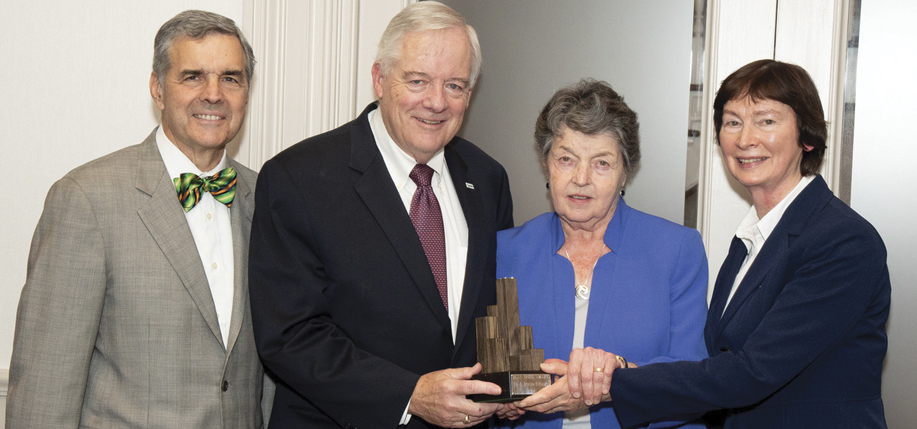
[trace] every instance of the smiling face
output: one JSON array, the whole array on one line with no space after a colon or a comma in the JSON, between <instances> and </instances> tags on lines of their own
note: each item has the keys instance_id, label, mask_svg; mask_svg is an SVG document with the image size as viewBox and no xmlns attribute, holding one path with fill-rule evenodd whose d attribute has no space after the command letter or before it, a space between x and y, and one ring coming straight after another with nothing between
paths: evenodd
<instances>
[{"instance_id":1,"label":"smiling face","mask_svg":"<svg viewBox=\"0 0 917 429\"><path fill-rule=\"evenodd\" d=\"M170 51L171 66L165 77L152 74L150 82L150 92L157 106L161 111L163 131L170 140L203 171L207 171L216 165L226 144L234 138L243 123L248 98L249 82L244 73L245 59L241 44L236 36L221 34L211 34L201 39L179 38L174 41Z\"/></svg>"},{"instance_id":2,"label":"smiling face","mask_svg":"<svg viewBox=\"0 0 917 429\"><path fill-rule=\"evenodd\" d=\"M407 33L403 36L400 60L395 63L388 75L383 75L379 63L374 64L372 71L374 88L380 101L380 110L386 129L397 145L423 165L454 138L460 127L471 95L470 80L472 57L467 35L463 29L454 27L447 29Z\"/></svg>"},{"instance_id":3,"label":"smiling face","mask_svg":"<svg viewBox=\"0 0 917 429\"><path fill-rule=\"evenodd\" d=\"M607 225L613 216L618 198L626 180L626 175L620 152L620 146L614 138L606 135L588 135L563 127L561 135L555 138L545 162L549 176L550 190L555 210L562 221L569 227L594 231Z\"/></svg>"},{"instance_id":4,"label":"smiling face","mask_svg":"<svg viewBox=\"0 0 917 429\"><path fill-rule=\"evenodd\" d=\"M800 168L803 151L813 150L811 146L800 147L796 116L790 107L780 102L766 99L755 102L749 96L741 99L727 101L723 109L723 122L719 134L719 140L724 160L729 171L750 193L760 216L768 211L794 188L802 177Z\"/></svg>"}]
</instances>

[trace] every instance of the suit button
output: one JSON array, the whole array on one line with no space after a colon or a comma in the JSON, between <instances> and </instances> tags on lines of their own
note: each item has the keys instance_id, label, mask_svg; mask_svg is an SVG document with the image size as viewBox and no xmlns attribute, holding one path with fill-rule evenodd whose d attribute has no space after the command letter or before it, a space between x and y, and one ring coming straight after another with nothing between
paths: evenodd
<instances>
[{"instance_id":1,"label":"suit button","mask_svg":"<svg viewBox=\"0 0 917 429\"><path fill-rule=\"evenodd\" d=\"M221 385L221 390L224 392L228 391L229 385L228 381L224 380Z\"/></svg>"},{"instance_id":2,"label":"suit button","mask_svg":"<svg viewBox=\"0 0 917 429\"><path fill-rule=\"evenodd\" d=\"M347 429L357 429L356 426L353 425L349 423L347 423L345 427Z\"/></svg>"}]
</instances>

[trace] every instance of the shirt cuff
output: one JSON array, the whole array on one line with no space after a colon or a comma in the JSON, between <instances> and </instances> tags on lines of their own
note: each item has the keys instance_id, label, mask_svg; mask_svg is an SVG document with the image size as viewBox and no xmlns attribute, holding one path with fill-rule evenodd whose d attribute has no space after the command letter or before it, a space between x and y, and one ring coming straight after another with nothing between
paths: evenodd
<instances>
[{"instance_id":1,"label":"shirt cuff","mask_svg":"<svg viewBox=\"0 0 917 429\"><path fill-rule=\"evenodd\" d=\"M410 404L410 399L405 409L400 422L399 425L407 425L410 421L412 415L408 413L408 411Z\"/></svg>"}]
</instances>

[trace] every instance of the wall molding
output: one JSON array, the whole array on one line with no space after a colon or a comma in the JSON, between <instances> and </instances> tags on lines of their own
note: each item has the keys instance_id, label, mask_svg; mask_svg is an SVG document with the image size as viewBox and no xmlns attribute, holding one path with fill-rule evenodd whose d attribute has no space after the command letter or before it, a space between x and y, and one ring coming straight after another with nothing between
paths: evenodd
<instances>
[{"instance_id":1,"label":"wall molding","mask_svg":"<svg viewBox=\"0 0 917 429\"><path fill-rule=\"evenodd\" d=\"M6 401L8 392L9 378L9 369L0 369L0 429L3 429L5 426L5 419L4 419L6 407Z\"/></svg>"},{"instance_id":2,"label":"wall molding","mask_svg":"<svg viewBox=\"0 0 917 429\"><path fill-rule=\"evenodd\" d=\"M792 2L772 0L734 2L721 0L708 0L705 56L706 66L702 137L703 146L700 151L697 226L707 247L710 276L709 298L718 270L728 251L728 246L737 226L752 204L743 188L726 170L715 137L712 116L714 95L723 79L742 65L761 58L772 58L801 65L810 73L818 88L829 124L829 138L823 174L833 190L839 188L841 155L839 148L841 139L844 87L843 79L846 49L847 0L796 0Z\"/></svg>"},{"instance_id":3,"label":"wall molding","mask_svg":"<svg viewBox=\"0 0 917 429\"><path fill-rule=\"evenodd\" d=\"M357 58L359 50L361 0L317 0L306 2L283 0L256 1L246 0L244 4L243 30L251 35L251 42L258 58L249 105L249 120L235 151L235 159L257 170L268 159L280 151L305 138L334 128L352 119L357 114Z\"/></svg>"},{"instance_id":4,"label":"wall molding","mask_svg":"<svg viewBox=\"0 0 917 429\"><path fill-rule=\"evenodd\" d=\"M712 120L713 100L722 80L736 69L749 62L763 58L773 58L776 21L777 0L744 1L740 2L717 0L709 0L705 44L705 66L703 112L699 166L698 207L697 227L707 248L709 273L708 301L711 295L716 275L728 251L728 246L737 226L751 205L745 190L727 171L715 140L715 131Z\"/></svg>"},{"instance_id":5,"label":"wall molding","mask_svg":"<svg viewBox=\"0 0 917 429\"><path fill-rule=\"evenodd\" d=\"M313 0L306 2L295 0L243 0L243 18L240 26L249 38L258 60L250 94L248 120L239 137L229 146L230 154L238 161L256 170L275 154L303 139L335 128L353 119L375 96L369 76L379 39L390 19L401 10L418 0Z\"/></svg>"},{"instance_id":6,"label":"wall molding","mask_svg":"<svg viewBox=\"0 0 917 429\"><path fill-rule=\"evenodd\" d=\"M828 126L827 148L824 163L821 172L830 188L836 192L843 186L841 180L845 175L841 173L842 148L843 114L846 79L846 67L849 0L799 0L791 2L778 2L774 59L798 64L807 70L818 88Z\"/></svg>"}]
</instances>

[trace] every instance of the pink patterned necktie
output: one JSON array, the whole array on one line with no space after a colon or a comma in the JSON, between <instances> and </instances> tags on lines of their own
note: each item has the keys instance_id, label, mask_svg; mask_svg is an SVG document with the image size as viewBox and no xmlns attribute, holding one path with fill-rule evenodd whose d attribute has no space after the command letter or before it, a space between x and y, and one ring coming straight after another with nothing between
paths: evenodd
<instances>
[{"instance_id":1,"label":"pink patterned necktie","mask_svg":"<svg viewBox=\"0 0 917 429\"><path fill-rule=\"evenodd\" d=\"M431 181L434 170L425 164L416 164L409 176L418 187L412 198L410 209L410 217L418 235L430 266L441 298L444 305L448 311L448 303L444 230L441 210L431 185Z\"/></svg>"}]
</instances>

